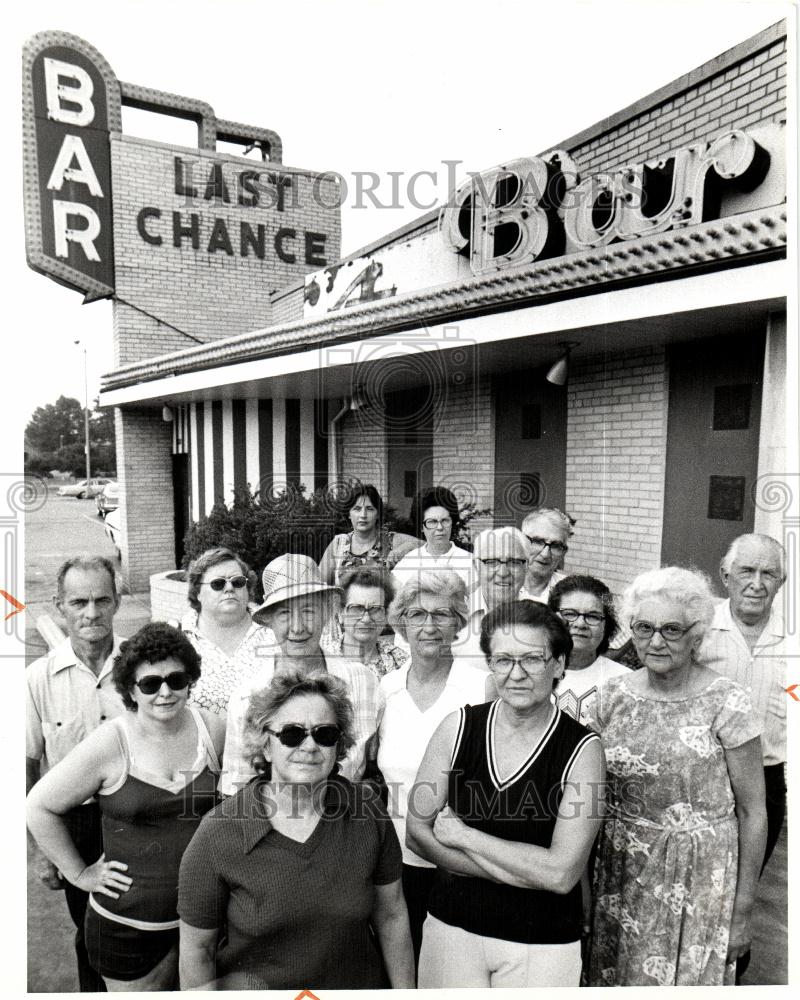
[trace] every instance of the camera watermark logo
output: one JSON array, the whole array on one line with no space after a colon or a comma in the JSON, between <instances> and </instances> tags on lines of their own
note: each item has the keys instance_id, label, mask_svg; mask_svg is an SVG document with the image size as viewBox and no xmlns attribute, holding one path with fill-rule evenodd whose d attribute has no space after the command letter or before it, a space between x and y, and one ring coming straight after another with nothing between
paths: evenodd
<instances>
[{"instance_id":1,"label":"camera watermark logo","mask_svg":"<svg viewBox=\"0 0 800 1000\"><path fill-rule=\"evenodd\" d=\"M41 508L47 500L48 493L46 483L41 477L20 472L0 474L0 533L2 537L3 575L0 581L0 595L4 599L2 633L6 640L13 638L24 643L24 626L21 614L25 607L19 596L22 586L21 569L19 561L19 542L23 516ZM0 653L0 657L8 657L20 654L11 651L12 644L4 641L4 652Z\"/></svg>"}]
</instances>

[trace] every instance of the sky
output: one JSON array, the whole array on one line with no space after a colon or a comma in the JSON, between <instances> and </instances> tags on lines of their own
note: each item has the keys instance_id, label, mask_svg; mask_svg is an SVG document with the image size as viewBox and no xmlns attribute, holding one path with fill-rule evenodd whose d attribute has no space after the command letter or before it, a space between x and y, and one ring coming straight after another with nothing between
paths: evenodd
<instances>
[{"instance_id":1,"label":"sky","mask_svg":"<svg viewBox=\"0 0 800 1000\"><path fill-rule=\"evenodd\" d=\"M622 2L599 0L537 4L497 0L492 4L340 0L336 4L307 0L275 5L239 0L187 2L117 0L113 3L35 0L5 13L2 43L3 102L10 139L3 167L7 202L3 269L12 305L12 321L6 333L3 426L19 435L34 409L66 394L84 400L84 345L90 400L98 394L100 375L112 368L110 302L82 305L81 296L29 270L25 261L22 213L19 68L23 41L37 31L62 28L87 40L105 56L119 79L207 101L220 117L274 129L283 137L285 164L317 170L336 170L350 180L350 194L342 209L343 252L349 252L423 213L406 196L407 177L418 170L435 171L438 181L420 179L418 203L445 199L449 160L459 183L469 170L481 170L505 160L542 151L665 84L792 12L793 3L717 0ZM193 125L124 109L123 132L191 144ZM377 207L357 197L352 178L355 171L377 173L379 201L389 200L389 171L401 171L399 208Z\"/></svg>"}]
</instances>

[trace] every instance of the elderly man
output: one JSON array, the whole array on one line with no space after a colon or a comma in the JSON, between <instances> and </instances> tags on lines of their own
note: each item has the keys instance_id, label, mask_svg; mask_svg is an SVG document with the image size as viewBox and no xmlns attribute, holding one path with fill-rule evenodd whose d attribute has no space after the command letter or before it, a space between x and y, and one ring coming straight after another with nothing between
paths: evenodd
<instances>
[{"instance_id":1,"label":"elderly man","mask_svg":"<svg viewBox=\"0 0 800 1000\"><path fill-rule=\"evenodd\" d=\"M243 742L245 716L252 692L268 686L275 672L287 667L327 671L343 680L348 686L354 713L355 744L340 765L341 774L356 782L363 777L367 762L367 747L377 728L377 679L370 669L357 661L326 655L320 647L320 636L334 609L340 590L324 582L316 563L308 555L286 554L269 563L262 574L264 602L253 614L253 620L272 629L277 645L270 650L259 667L233 691L228 705L225 750L220 788L223 794L232 795L256 774L246 758Z\"/></svg>"},{"instance_id":2,"label":"elderly man","mask_svg":"<svg viewBox=\"0 0 800 1000\"><path fill-rule=\"evenodd\" d=\"M113 635L113 620L121 602L116 590L114 567L106 558L98 557L74 557L59 567L54 604L66 622L67 639L48 654L32 663L26 671L27 702L26 711L26 786L28 792L42 775L62 759L89 733L106 720L123 712L124 705L112 682L111 667L121 641ZM75 943L81 992L106 991L104 980L89 965L83 934L83 923L89 895L61 878L55 866L37 850L36 871L42 881L51 889L64 889L70 915L77 928ZM103 852L100 814L96 802L90 801L72 810L64 817L75 845L87 865L95 862Z\"/></svg>"},{"instance_id":3,"label":"elderly man","mask_svg":"<svg viewBox=\"0 0 800 1000\"><path fill-rule=\"evenodd\" d=\"M485 614L501 603L528 596L522 590L532 553L531 546L524 534L517 528L505 526L483 531L476 536L473 548L473 564L477 587L473 595L466 628L453 645L453 652L459 656L468 656L478 665L487 670L485 658L479 645L481 623Z\"/></svg>"},{"instance_id":4,"label":"elderly man","mask_svg":"<svg viewBox=\"0 0 800 1000\"><path fill-rule=\"evenodd\" d=\"M558 572L563 566L565 556L568 549L568 541L573 533L573 519L559 509L539 507L529 512L522 523L522 531L530 543L532 553L524 585L524 591L520 596L547 604L551 586L564 575Z\"/></svg>"}]
</instances>

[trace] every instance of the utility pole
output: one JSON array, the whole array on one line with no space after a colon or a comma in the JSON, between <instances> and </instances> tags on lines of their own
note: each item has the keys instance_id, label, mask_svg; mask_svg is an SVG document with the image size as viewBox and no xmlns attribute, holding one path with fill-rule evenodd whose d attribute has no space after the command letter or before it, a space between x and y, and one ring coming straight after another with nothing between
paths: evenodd
<instances>
[{"instance_id":1,"label":"utility pole","mask_svg":"<svg viewBox=\"0 0 800 1000\"><path fill-rule=\"evenodd\" d=\"M85 462L87 485L91 475L90 462L90 442L89 419L88 374L87 349L85 345L83 346L84 362L84 376L85 396L84 419L84 430L85 442L84 446L85 454ZM81 345L80 339L73 341L77 345Z\"/></svg>"}]
</instances>

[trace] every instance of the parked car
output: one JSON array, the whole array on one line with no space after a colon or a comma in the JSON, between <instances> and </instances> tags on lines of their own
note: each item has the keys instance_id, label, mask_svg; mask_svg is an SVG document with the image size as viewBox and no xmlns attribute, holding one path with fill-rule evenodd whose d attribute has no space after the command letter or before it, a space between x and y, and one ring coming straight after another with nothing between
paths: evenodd
<instances>
[{"instance_id":1,"label":"parked car","mask_svg":"<svg viewBox=\"0 0 800 1000\"><path fill-rule=\"evenodd\" d=\"M106 515L105 522L105 533L116 549L117 558L121 558L121 537L120 512L117 507Z\"/></svg>"},{"instance_id":2,"label":"parked car","mask_svg":"<svg viewBox=\"0 0 800 1000\"><path fill-rule=\"evenodd\" d=\"M98 516L104 517L110 512L117 509L119 505L119 484L114 481L110 481L96 497L96 501Z\"/></svg>"},{"instance_id":3,"label":"parked car","mask_svg":"<svg viewBox=\"0 0 800 1000\"><path fill-rule=\"evenodd\" d=\"M93 498L97 496L111 480L109 478L97 477L88 479L84 479L72 485L64 486L60 487L57 492L58 496L75 497L80 499Z\"/></svg>"}]
</instances>

